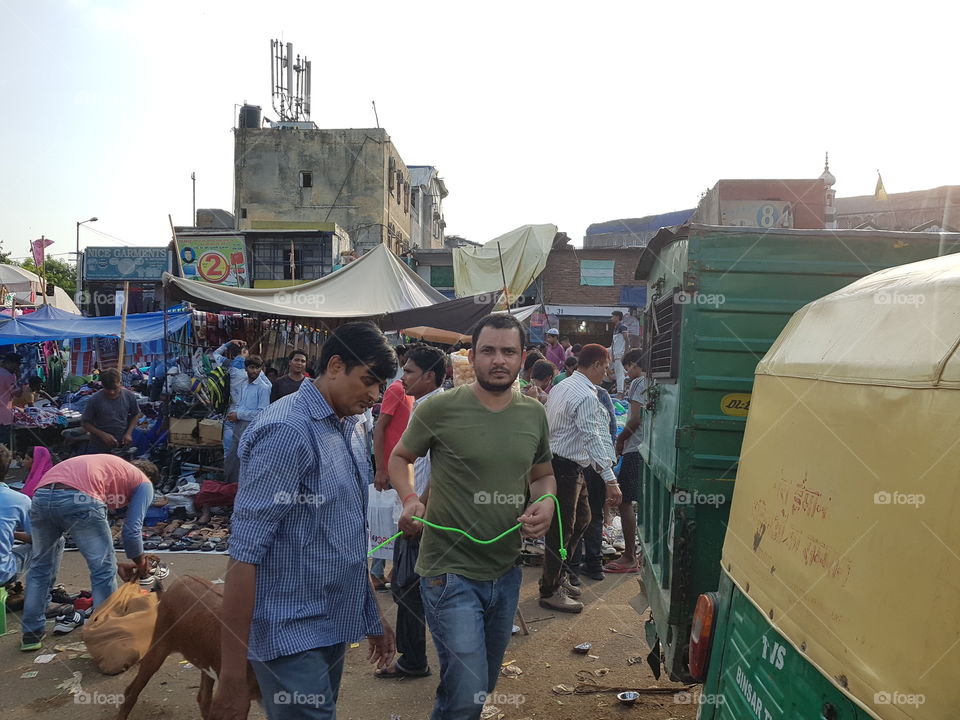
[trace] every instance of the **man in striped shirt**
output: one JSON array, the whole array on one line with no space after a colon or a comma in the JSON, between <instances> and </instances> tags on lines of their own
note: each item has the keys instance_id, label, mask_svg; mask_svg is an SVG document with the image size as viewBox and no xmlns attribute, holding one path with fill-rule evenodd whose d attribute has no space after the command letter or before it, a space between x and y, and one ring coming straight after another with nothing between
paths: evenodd
<instances>
[{"instance_id":1,"label":"man in striped shirt","mask_svg":"<svg viewBox=\"0 0 960 720\"><path fill-rule=\"evenodd\" d=\"M580 594L579 589L570 584L565 564L555 550L559 544L558 520L563 523L565 545L568 555L572 555L590 522L591 514L583 470L592 467L605 481L607 504L619 505L621 494L613 469L615 458L609 434L609 416L598 398L597 387L604 377L610 362L608 351L598 344L588 344L580 351L577 369L572 375L553 389L546 404L547 419L550 431L550 446L560 508L559 518L554 518L546 538L546 550L543 573L540 583L540 606L564 612L580 613L584 605L576 599Z\"/></svg>"}]
</instances>

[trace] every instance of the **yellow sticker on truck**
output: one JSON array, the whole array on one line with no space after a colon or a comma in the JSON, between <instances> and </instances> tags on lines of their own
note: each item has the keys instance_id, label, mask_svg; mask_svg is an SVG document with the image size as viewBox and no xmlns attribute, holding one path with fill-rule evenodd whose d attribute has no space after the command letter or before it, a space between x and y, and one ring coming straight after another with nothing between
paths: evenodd
<instances>
[{"instance_id":1,"label":"yellow sticker on truck","mask_svg":"<svg viewBox=\"0 0 960 720\"><path fill-rule=\"evenodd\" d=\"M751 393L732 393L724 396L721 400L721 411L724 415L739 417L747 417L751 400Z\"/></svg>"}]
</instances>

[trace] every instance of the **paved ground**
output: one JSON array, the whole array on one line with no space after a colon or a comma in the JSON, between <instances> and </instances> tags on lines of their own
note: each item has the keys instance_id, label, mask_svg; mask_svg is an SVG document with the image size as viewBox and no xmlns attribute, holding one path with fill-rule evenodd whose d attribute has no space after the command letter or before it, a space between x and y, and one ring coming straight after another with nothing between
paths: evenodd
<instances>
[{"instance_id":1,"label":"paved ground","mask_svg":"<svg viewBox=\"0 0 960 720\"><path fill-rule=\"evenodd\" d=\"M688 695L645 696L632 708L621 707L612 693L557 695L551 689L560 684L577 685L577 671L597 672L596 682L610 686L637 687L681 687L653 679L645 662L631 665L628 659L649 652L643 640L642 618L630 603L639 595L635 575L612 576L599 583L584 580L586 608L581 616L547 612L537 605L536 581L539 568L526 568L520 606L528 621L555 616L530 623L531 636L515 636L504 659L523 671L515 678L504 677L498 685L498 706L504 720L540 718L588 720L606 718L693 719L697 706L682 702ZM48 664L33 664L38 653L19 653L18 618L9 615L7 624L17 631L0 638L0 684L3 688L5 720L69 717L73 720L113 717L116 709L110 704L132 679L134 670L112 677L101 676L89 659L80 658L77 651L62 651ZM437 679L375 680L365 660L365 645L349 650L338 710L340 720L422 720L429 716ZM198 670L185 668L180 657L170 657L147 686L131 716L132 720L161 720L200 717L195 698L199 682ZM173 574L192 574L214 580L222 577L226 559L202 554L165 556ZM89 586L82 560L76 553L66 553L60 578L71 591ZM83 690L100 704L78 704L68 690L57 687L79 672ZM43 653L54 653L54 646L82 641L81 631L46 641ZM593 642L592 658L572 654L571 647L585 641ZM395 611L390 595L380 595L381 605L392 623ZM255 706L249 717L260 719L265 715ZM437 669L436 656L430 648L431 665ZM39 673L33 678L20 677L31 670Z\"/></svg>"}]
</instances>

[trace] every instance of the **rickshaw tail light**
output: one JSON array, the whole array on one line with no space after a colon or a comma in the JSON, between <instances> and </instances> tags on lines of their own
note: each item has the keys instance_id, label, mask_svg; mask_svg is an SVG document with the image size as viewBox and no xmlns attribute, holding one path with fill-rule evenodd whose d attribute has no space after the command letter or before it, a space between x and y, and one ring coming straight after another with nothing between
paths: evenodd
<instances>
[{"instance_id":1,"label":"rickshaw tail light","mask_svg":"<svg viewBox=\"0 0 960 720\"><path fill-rule=\"evenodd\" d=\"M703 682L706 676L713 634L718 597L717 593L706 593L699 596L694 613L690 638L688 659L690 673L693 678L699 682Z\"/></svg>"}]
</instances>

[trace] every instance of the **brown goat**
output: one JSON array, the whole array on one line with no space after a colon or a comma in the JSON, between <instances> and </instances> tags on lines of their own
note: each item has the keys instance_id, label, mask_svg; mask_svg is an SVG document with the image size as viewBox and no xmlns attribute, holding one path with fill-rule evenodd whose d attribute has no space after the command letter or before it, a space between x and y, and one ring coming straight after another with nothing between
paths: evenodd
<instances>
[{"instance_id":1,"label":"brown goat","mask_svg":"<svg viewBox=\"0 0 960 720\"><path fill-rule=\"evenodd\" d=\"M140 662L137 675L124 692L124 701L119 711L118 720L126 720L144 687L171 653L177 652L201 671L201 681L197 699L203 720L209 717L214 685L221 669L221 647L220 642L222 607L222 588L204 579L186 575L173 582L168 589L163 590L157 584L157 591L160 595L157 618L149 649ZM251 700L260 699L259 687L252 669L248 664L247 677Z\"/></svg>"}]
</instances>

